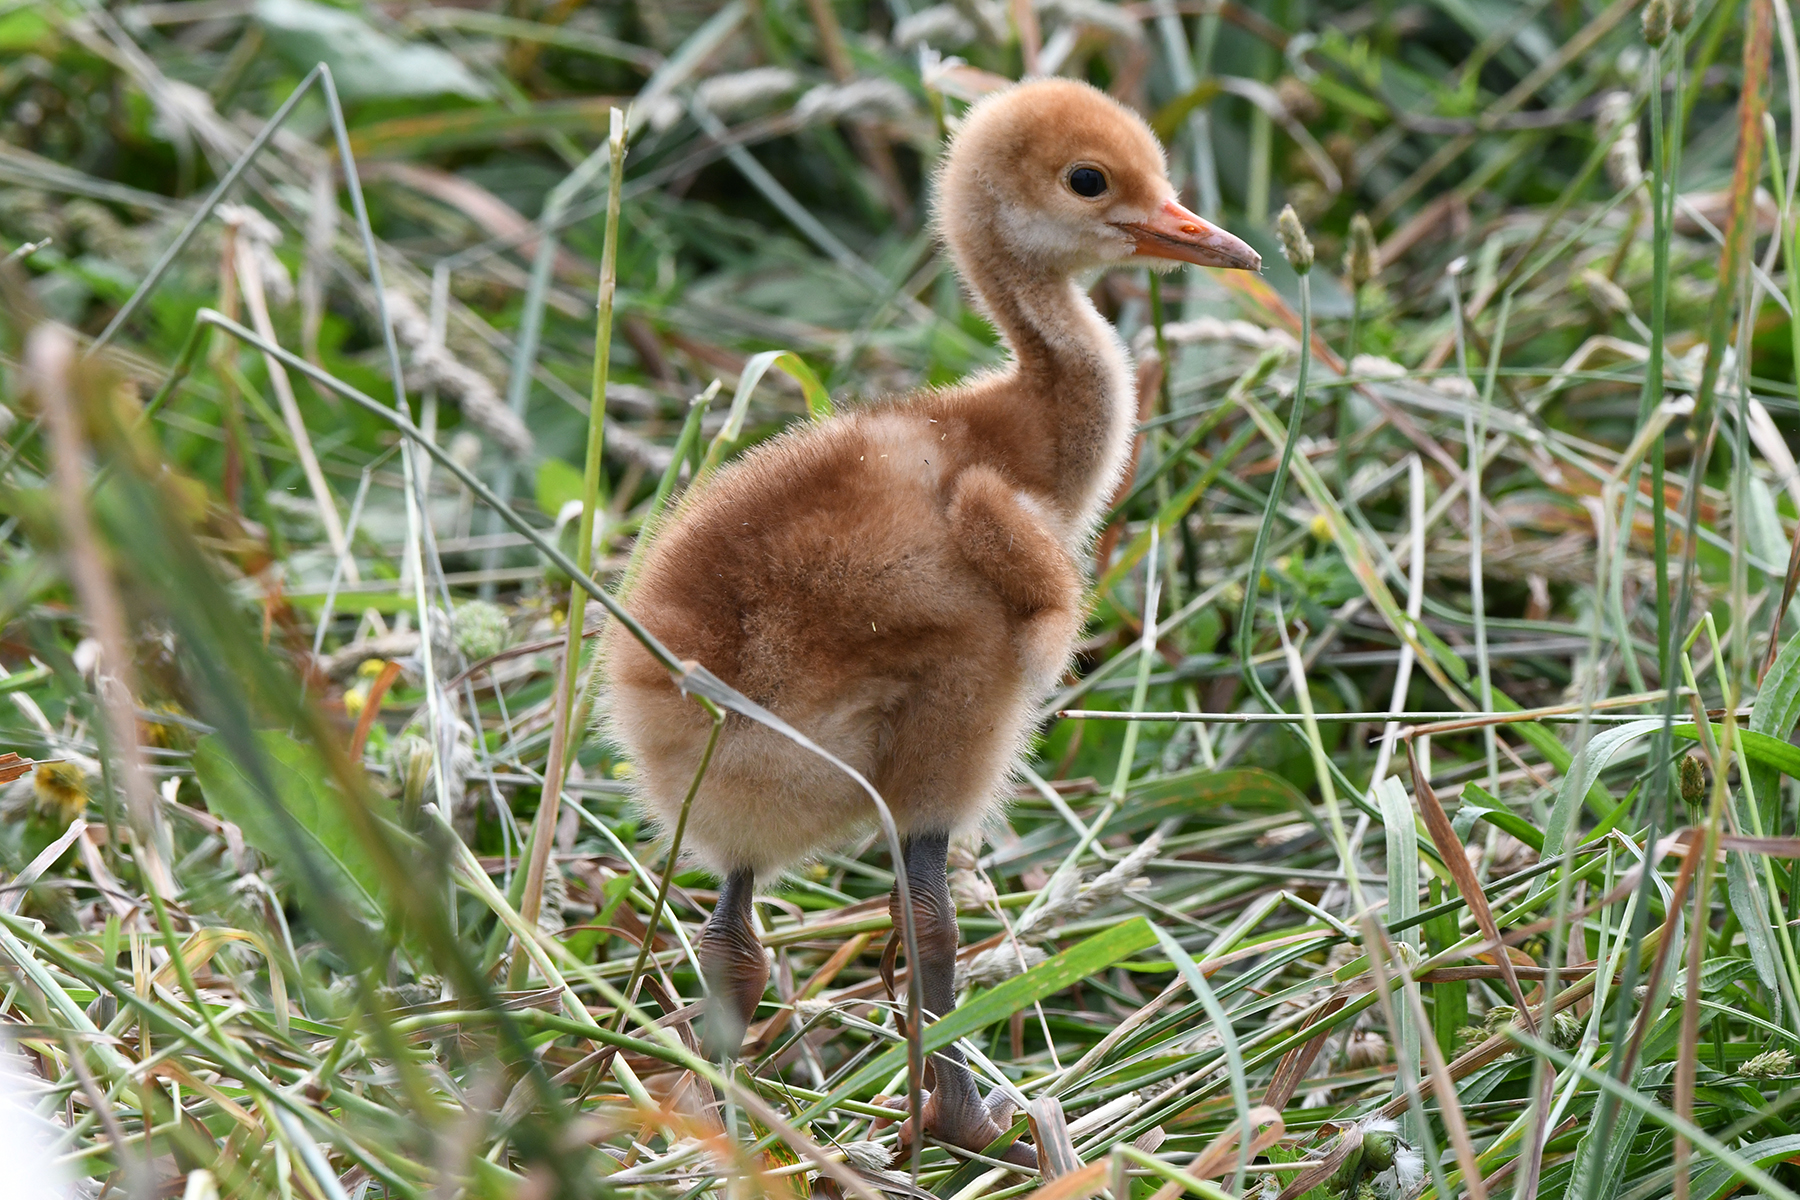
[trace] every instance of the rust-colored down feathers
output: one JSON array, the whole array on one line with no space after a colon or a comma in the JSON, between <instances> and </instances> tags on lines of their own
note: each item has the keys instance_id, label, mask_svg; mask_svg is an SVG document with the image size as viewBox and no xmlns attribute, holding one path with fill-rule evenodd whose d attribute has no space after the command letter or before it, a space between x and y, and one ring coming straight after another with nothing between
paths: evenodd
<instances>
[{"instance_id":1,"label":"rust-colored down feathers","mask_svg":"<svg viewBox=\"0 0 1800 1200\"><path fill-rule=\"evenodd\" d=\"M1177 234L1235 242L1173 204L1160 147L1142 120L1085 84L1056 79L1021 85L988 99L969 112L937 181L936 220L961 273L1013 352L1008 365L957 386L869 404L819 425L798 428L746 454L693 494L660 533L625 601L632 614L679 656L697 661L864 772L888 802L903 833L952 831L979 821L996 801L1029 734L1035 706L1063 672L1082 621L1081 560L1128 453L1136 405L1127 351L1073 279L1080 272L1140 254L1168 254L1169 234L1146 248L1146 223L1175 214ZM748 870L763 879L864 829L874 819L866 796L839 771L766 729L732 716L690 813L685 846L720 874ZM606 730L631 758L644 802L665 827L673 823L701 756L711 722L648 654L616 625L606 634ZM1071 173L1082 166L1102 172L1108 187L1098 198L1076 194Z\"/></svg>"}]
</instances>

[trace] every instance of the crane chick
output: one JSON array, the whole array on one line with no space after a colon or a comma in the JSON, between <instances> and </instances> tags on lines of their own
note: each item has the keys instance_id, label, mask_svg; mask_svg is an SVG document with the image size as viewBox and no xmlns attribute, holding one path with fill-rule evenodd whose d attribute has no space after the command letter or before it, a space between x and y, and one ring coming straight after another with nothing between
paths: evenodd
<instances>
[{"instance_id":1,"label":"crane chick","mask_svg":"<svg viewBox=\"0 0 1800 1200\"><path fill-rule=\"evenodd\" d=\"M909 965L928 1019L952 1008L958 929L945 878L948 841L994 809L1026 744L1038 704L1065 670L1084 617L1082 561L1129 453L1136 409L1133 372L1124 344L1076 283L1082 272L1144 259L1259 270L1256 251L1178 204L1157 138L1138 116L1085 83L1056 79L1024 83L989 96L969 111L935 182L935 221L963 279L1010 349L1010 362L957 385L869 403L823 423L797 428L748 453L688 496L661 530L625 598L630 611L675 654L699 663L857 768L884 796L901 831L921 961ZM732 715L691 805L684 845L723 880L698 950L709 997L708 1039L714 1052L735 1052L765 988L768 968L749 916L755 887L813 854L848 841L875 820L867 796L845 774L771 730ZM665 827L674 825L712 725L646 651L615 623L606 636L606 730L632 760L644 804ZM936 1052L923 1122L934 1138L984 1150L1010 1122L1007 1102L985 1100L955 1047ZM1012 1161L1031 1163L1031 1149L1012 1147Z\"/></svg>"}]
</instances>

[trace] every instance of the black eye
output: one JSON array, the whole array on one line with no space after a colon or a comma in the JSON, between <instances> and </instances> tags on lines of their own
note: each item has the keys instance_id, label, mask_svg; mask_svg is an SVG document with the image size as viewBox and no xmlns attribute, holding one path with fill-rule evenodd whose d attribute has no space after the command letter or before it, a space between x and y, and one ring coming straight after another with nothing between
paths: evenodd
<instances>
[{"instance_id":1,"label":"black eye","mask_svg":"<svg viewBox=\"0 0 1800 1200\"><path fill-rule=\"evenodd\" d=\"M1097 197L1106 191L1108 186L1106 178L1100 170L1090 167L1077 167L1069 174L1068 183L1072 190L1081 196L1089 198Z\"/></svg>"}]
</instances>

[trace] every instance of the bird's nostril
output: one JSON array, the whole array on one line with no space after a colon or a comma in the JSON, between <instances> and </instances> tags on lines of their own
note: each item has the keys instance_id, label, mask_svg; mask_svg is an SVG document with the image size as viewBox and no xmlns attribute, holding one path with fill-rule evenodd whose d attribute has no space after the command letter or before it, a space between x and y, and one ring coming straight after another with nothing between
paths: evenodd
<instances>
[{"instance_id":1,"label":"bird's nostril","mask_svg":"<svg viewBox=\"0 0 1800 1200\"><path fill-rule=\"evenodd\" d=\"M1196 234L1200 232L1199 226L1189 223L1181 225L1181 232L1188 234Z\"/></svg>"}]
</instances>

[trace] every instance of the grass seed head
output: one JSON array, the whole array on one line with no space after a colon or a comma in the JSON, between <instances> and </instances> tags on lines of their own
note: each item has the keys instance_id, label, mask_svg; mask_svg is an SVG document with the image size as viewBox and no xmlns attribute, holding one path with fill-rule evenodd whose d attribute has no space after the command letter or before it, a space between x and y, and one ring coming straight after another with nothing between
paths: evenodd
<instances>
[{"instance_id":1,"label":"grass seed head","mask_svg":"<svg viewBox=\"0 0 1800 1200\"><path fill-rule=\"evenodd\" d=\"M1373 1030L1365 1030L1354 1033L1346 1046L1346 1061L1351 1070L1360 1070L1385 1064L1389 1056L1389 1046L1387 1041L1380 1033Z\"/></svg>"},{"instance_id":2,"label":"grass seed head","mask_svg":"<svg viewBox=\"0 0 1800 1200\"><path fill-rule=\"evenodd\" d=\"M1608 182L1616 190L1625 190L1637 187L1644 181L1637 124L1634 118L1634 102L1630 92L1614 91L1603 97L1595 118L1597 138L1604 140L1618 131L1607 152L1605 167Z\"/></svg>"},{"instance_id":3,"label":"grass seed head","mask_svg":"<svg viewBox=\"0 0 1800 1200\"><path fill-rule=\"evenodd\" d=\"M1349 230L1349 241L1345 264L1346 273L1354 287L1360 288L1374 279L1378 271L1378 253L1373 227L1366 215L1359 212L1352 217Z\"/></svg>"},{"instance_id":4,"label":"grass seed head","mask_svg":"<svg viewBox=\"0 0 1800 1200\"><path fill-rule=\"evenodd\" d=\"M1660 47L1669 35L1672 23L1672 12L1669 0L1648 0L1642 15L1642 31L1645 42L1652 47Z\"/></svg>"},{"instance_id":5,"label":"grass seed head","mask_svg":"<svg viewBox=\"0 0 1800 1200\"><path fill-rule=\"evenodd\" d=\"M957 973L956 986L959 990L965 987L990 988L1015 977L1047 960L1048 952L1034 945L1006 942L978 953Z\"/></svg>"},{"instance_id":6,"label":"grass seed head","mask_svg":"<svg viewBox=\"0 0 1800 1200\"><path fill-rule=\"evenodd\" d=\"M712 77L701 82L695 89L695 99L715 115L729 119L751 110L764 107L789 95L799 87L800 79L797 73L785 67L761 67Z\"/></svg>"},{"instance_id":7,"label":"grass seed head","mask_svg":"<svg viewBox=\"0 0 1800 1200\"><path fill-rule=\"evenodd\" d=\"M845 1161L865 1172L885 1171L894 1156L888 1148L878 1143L869 1141L853 1141L842 1144Z\"/></svg>"},{"instance_id":8,"label":"grass seed head","mask_svg":"<svg viewBox=\"0 0 1800 1200\"><path fill-rule=\"evenodd\" d=\"M1793 1071L1795 1060L1794 1055L1786 1049L1775 1049L1755 1056L1745 1062L1738 1071L1741 1078L1757 1080L1765 1080L1787 1075Z\"/></svg>"},{"instance_id":9,"label":"grass seed head","mask_svg":"<svg viewBox=\"0 0 1800 1200\"><path fill-rule=\"evenodd\" d=\"M1297 273L1304 276L1310 271L1314 261L1314 249L1305 232L1299 217L1291 204L1284 207L1277 220L1277 233L1288 261Z\"/></svg>"},{"instance_id":10,"label":"grass seed head","mask_svg":"<svg viewBox=\"0 0 1800 1200\"><path fill-rule=\"evenodd\" d=\"M1684 755L1680 761L1679 775L1681 797L1690 808L1697 809L1704 804L1706 797L1706 780L1704 767L1699 759L1693 755Z\"/></svg>"}]
</instances>

